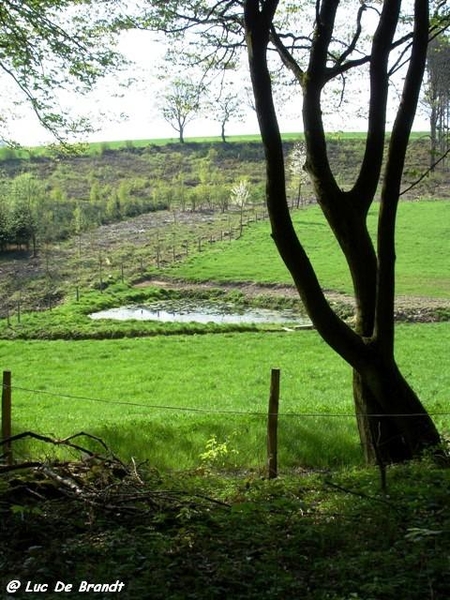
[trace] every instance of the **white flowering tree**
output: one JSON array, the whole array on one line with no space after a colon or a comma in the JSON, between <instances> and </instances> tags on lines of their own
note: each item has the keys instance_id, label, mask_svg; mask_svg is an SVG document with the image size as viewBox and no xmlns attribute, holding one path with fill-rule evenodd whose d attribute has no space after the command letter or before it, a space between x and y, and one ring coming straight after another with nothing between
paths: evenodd
<instances>
[{"instance_id":1,"label":"white flowering tree","mask_svg":"<svg viewBox=\"0 0 450 600\"><path fill-rule=\"evenodd\" d=\"M240 217L240 235L242 234L243 224L243 217L245 208L248 206L251 196L250 185L247 179L242 179L234 184L231 189L230 196L230 204L235 206L239 209Z\"/></svg>"},{"instance_id":2,"label":"white flowering tree","mask_svg":"<svg viewBox=\"0 0 450 600\"><path fill-rule=\"evenodd\" d=\"M294 146L288 157L288 161L287 161L290 177L290 181L294 200L293 204L297 209L306 202L303 195L304 191L304 187L308 180L308 175L305 169L306 158L306 150L304 142L297 142Z\"/></svg>"}]
</instances>

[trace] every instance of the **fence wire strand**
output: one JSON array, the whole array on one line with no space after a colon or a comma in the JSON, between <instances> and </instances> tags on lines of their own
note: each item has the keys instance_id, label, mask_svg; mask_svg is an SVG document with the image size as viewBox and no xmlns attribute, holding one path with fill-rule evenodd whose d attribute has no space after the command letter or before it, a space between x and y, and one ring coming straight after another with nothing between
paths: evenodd
<instances>
[{"instance_id":1,"label":"fence wire strand","mask_svg":"<svg viewBox=\"0 0 450 600\"><path fill-rule=\"evenodd\" d=\"M245 411L221 409L212 409L188 407L163 405L146 404L134 402L128 402L117 400L111 400L80 395L76 395L45 390L39 390L18 386L11 386L9 389L39 395L45 395L62 399L95 402L113 405L127 406L152 410L163 410L195 413L200 414L234 415L239 416L250 416L267 417L268 412L252 411ZM406 414L400 413L336 413L314 412L279 412L278 417L333 418L353 418L357 417L378 418L388 417L392 418L415 417L421 417L424 413L410 413ZM450 412L426 412L430 417L444 416L450 416Z\"/></svg>"}]
</instances>

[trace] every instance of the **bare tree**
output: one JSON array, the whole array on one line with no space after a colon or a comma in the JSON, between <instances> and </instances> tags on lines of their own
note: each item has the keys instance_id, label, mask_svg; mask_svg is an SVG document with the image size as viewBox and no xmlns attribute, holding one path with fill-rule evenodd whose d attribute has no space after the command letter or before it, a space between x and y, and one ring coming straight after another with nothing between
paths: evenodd
<instances>
[{"instance_id":1,"label":"bare tree","mask_svg":"<svg viewBox=\"0 0 450 600\"><path fill-rule=\"evenodd\" d=\"M224 144L226 142L226 128L231 121L242 121L244 116L243 102L237 87L231 83L227 84L223 83L218 94L210 99L207 106L208 110L208 116L220 124L221 138Z\"/></svg>"}]
</instances>

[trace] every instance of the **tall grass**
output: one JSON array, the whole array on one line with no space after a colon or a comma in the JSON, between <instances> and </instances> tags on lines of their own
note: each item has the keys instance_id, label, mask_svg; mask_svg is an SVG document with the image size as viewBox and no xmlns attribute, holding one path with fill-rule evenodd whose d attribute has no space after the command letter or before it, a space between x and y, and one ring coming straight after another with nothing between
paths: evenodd
<instances>
[{"instance_id":1,"label":"tall grass","mask_svg":"<svg viewBox=\"0 0 450 600\"><path fill-rule=\"evenodd\" d=\"M255 468L264 466L266 414L271 368L281 368L280 433L280 464L282 468L301 466L325 468L359 463L361 459L353 413L350 369L325 344L313 330L293 333L243 333L216 335L159 337L129 340L26 342L0 342L0 365L13 373L13 427L15 431L30 430L61 437L83 430L103 438L125 459L134 456L160 468L191 468L210 461L216 466ZM450 387L450 360L447 350L449 325L444 324L398 326L398 350L400 364L432 413L448 412L448 391ZM449 416L439 416L436 421L441 430L449 432ZM46 453L48 449L32 445L33 453ZM32 447L23 445L15 450L23 455ZM213 450L208 454L206 450L208 441Z\"/></svg>"}]
</instances>

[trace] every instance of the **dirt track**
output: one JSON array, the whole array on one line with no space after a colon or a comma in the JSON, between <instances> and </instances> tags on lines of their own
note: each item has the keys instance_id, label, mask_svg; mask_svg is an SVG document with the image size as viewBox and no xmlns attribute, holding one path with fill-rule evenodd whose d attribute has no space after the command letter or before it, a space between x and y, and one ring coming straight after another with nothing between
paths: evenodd
<instances>
[{"instance_id":1,"label":"dirt track","mask_svg":"<svg viewBox=\"0 0 450 600\"><path fill-rule=\"evenodd\" d=\"M80 242L84 252L89 250L95 258L100 250L105 253L120 252L127 242L137 251L141 248L151 252L148 248L150 239L154 239L158 231L170 237L171 228L180 225L201 235L209 236L211 231L216 234L215 239L220 239L216 233L231 225L229 216L221 213L200 212L199 213L159 211L108 225L104 225L82 235ZM36 258L32 258L30 253L12 253L4 257L0 262L0 313L12 299L20 293L24 307L35 310L46 306L47 302L44 298L49 280L47 269L50 268L50 280L56 272L61 273L55 278L69 282L74 278L73 268L68 266L78 250L77 240L52 247L50 259L43 250ZM298 298L298 293L293 285L259 285L250 283L220 284L208 282L197 284L164 279L143 282L137 285L143 286L157 283L161 286L176 289L208 289L220 287L226 290L239 290L248 298L259 296L278 298ZM429 322L448 319L450 314L450 299L421 297L417 296L399 296L396 300L396 316L398 320L417 322ZM329 300L346 310L352 308L353 300L350 296L334 292L327 291L326 295ZM54 293L52 300L54 304L60 301L63 295ZM33 290L27 299L27 290Z\"/></svg>"}]
</instances>

